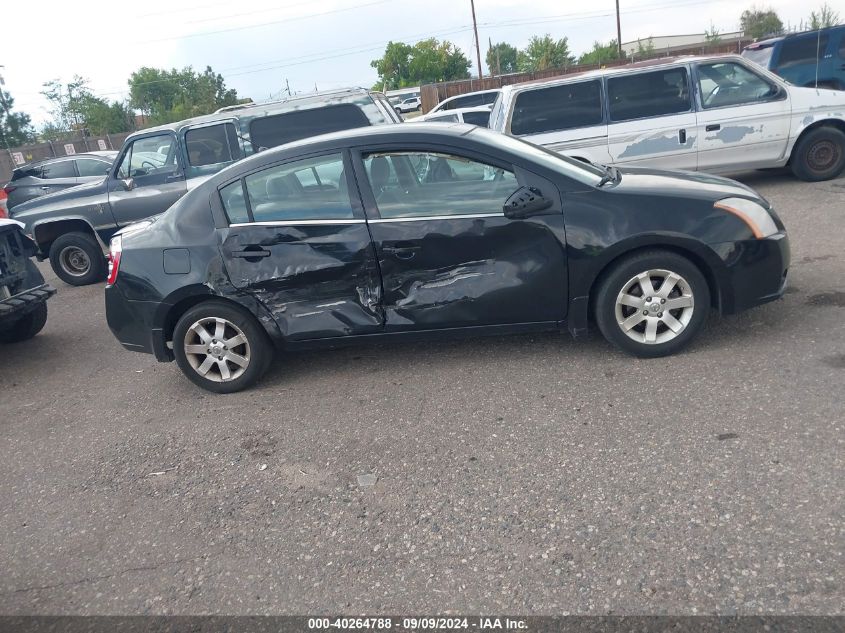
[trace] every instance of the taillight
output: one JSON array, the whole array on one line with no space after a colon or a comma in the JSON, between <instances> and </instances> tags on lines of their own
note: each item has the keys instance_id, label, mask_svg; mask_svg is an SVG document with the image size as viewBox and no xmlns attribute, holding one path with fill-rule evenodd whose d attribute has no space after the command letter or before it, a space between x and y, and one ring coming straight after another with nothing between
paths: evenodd
<instances>
[{"instance_id":1,"label":"taillight","mask_svg":"<svg viewBox=\"0 0 845 633\"><path fill-rule=\"evenodd\" d=\"M122 235L117 235L110 241L110 249L108 259L108 269L107 286L113 285L115 282L118 274L122 250Z\"/></svg>"},{"instance_id":2,"label":"taillight","mask_svg":"<svg viewBox=\"0 0 845 633\"><path fill-rule=\"evenodd\" d=\"M17 187L10 184L8 184L3 188L3 192L7 195L12 193Z\"/></svg>"}]
</instances>

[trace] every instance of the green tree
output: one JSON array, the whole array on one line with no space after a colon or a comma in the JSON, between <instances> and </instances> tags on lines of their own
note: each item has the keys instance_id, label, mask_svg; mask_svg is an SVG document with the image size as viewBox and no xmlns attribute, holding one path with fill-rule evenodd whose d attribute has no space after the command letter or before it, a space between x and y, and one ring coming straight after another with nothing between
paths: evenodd
<instances>
[{"instance_id":1,"label":"green tree","mask_svg":"<svg viewBox=\"0 0 845 633\"><path fill-rule=\"evenodd\" d=\"M379 83L385 90L421 84L468 78L471 62L458 47L448 41L440 42L434 38L429 38L411 46L401 43L389 42L384 56L371 62L371 66L376 69L379 75Z\"/></svg>"},{"instance_id":2,"label":"green tree","mask_svg":"<svg viewBox=\"0 0 845 633\"><path fill-rule=\"evenodd\" d=\"M518 68L517 62L518 58L518 52L517 48L505 42L499 42L491 46L487 52L485 61L491 74L505 74L517 72Z\"/></svg>"},{"instance_id":3,"label":"green tree","mask_svg":"<svg viewBox=\"0 0 845 633\"><path fill-rule=\"evenodd\" d=\"M93 94L88 85L88 80L76 74L71 82L64 84L59 80L52 80L45 83L41 94L47 98L51 105L52 120L42 129L42 136L51 140L66 138L81 133L96 135L129 131L131 115L126 105L118 102L110 102Z\"/></svg>"},{"instance_id":4,"label":"green tree","mask_svg":"<svg viewBox=\"0 0 845 633\"><path fill-rule=\"evenodd\" d=\"M578 60L578 64L596 64L600 65L607 62L620 59L616 38L605 44L603 44L597 41L593 43L593 48L589 51L581 55Z\"/></svg>"},{"instance_id":5,"label":"green tree","mask_svg":"<svg viewBox=\"0 0 845 633\"><path fill-rule=\"evenodd\" d=\"M721 41L720 30L716 28L711 20L710 28L705 31L705 41L709 44L716 44Z\"/></svg>"},{"instance_id":6,"label":"green tree","mask_svg":"<svg viewBox=\"0 0 845 633\"><path fill-rule=\"evenodd\" d=\"M128 81L130 92L129 107L140 109L147 115L153 124L161 124L210 113L220 108L237 104L239 100L235 89L226 89L224 77L208 67L201 73L195 72L191 66L180 70L175 68L169 70L143 67L132 73Z\"/></svg>"},{"instance_id":7,"label":"green tree","mask_svg":"<svg viewBox=\"0 0 845 633\"><path fill-rule=\"evenodd\" d=\"M808 20L810 30L816 30L837 25L841 22L840 14L832 9L826 2L819 10L818 13L816 11L812 11Z\"/></svg>"},{"instance_id":8,"label":"green tree","mask_svg":"<svg viewBox=\"0 0 845 633\"><path fill-rule=\"evenodd\" d=\"M783 24L776 12L772 9L761 9L753 7L744 11L740 18L740 26L746 37L757 39L771 35L777 35L782 33L784 29Z\"/></svg>"},{"instance_id":9,"label":"green tree","mask_svg":"<svg viewBox=\"0 0 845 633\"><path fill-rule=\"evenodd\" d=\"M574 64L575 59L571 54L566 36L556 41L547 33L544 37L533 36L526 48L519 53L518 63L520 71L527 72L558 68L562 68Z\"/></svg>"},{"instance_id":10,"label":"green tree","mask_svg":"<svg viewBox=\"0 0 845 633\"><path fill-rule=\"evenodd\" d=\"M14 100L10 93L0 88L0 142L6 148L20 146L34 141L34 132L29 115L22 112L14 112Z\"/></svg>"},{"instance_id":11,"label":"green tree","mask_svg":"<svg viewBox=\"0 0 845 633\"><path fill-rule=\"evenodd\" d=\"M640 58L640 59L652 56L654 54L655 48L652 37L650 37L646 40L637 40L637 49L634 54L634 58Z\"/></svg>"}]
</instances>

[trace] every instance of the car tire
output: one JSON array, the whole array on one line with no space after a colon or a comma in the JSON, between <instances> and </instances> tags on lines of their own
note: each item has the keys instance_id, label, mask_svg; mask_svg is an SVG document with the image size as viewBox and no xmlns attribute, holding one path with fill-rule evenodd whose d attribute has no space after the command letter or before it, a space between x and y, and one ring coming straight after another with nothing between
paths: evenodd
<instances>
[{"instance_id":1,"label":"car tire","mask_svg":"<svg viewBox=\"0 0 845 633\"><path fill-rule=\"evenodd\" d=\"M833 127L823 126L809 131L800 138L793 151L790 162L790 166L794 175L801 180L813 182L827 180L837 177L845 170L845 133Z\"/></svg>"},{"instance_id":2,"label":"car tire","mask_svg":"<svg viewBox=\"0 0 845 633\"><path fill-rule=\"evenodd\" d=\"M45 325L47 320L47 306L46 302L42 302L39 306L13 323L10 327L6 327L0 326L0 342L5 343L15 343L31 339L41 331Z\"/></svg>"},{"instance_id":3,"label":"car tire","mask_svg":"<svg viewBox=\"0 0 845 633\"><path fill-rule=\"evenodd\" d=\"M599 329L607 340L624 351L639 357L660 357L675 353L688 344L702 328L710 310L710 291L704 275L691 261L673 252L658 250L650 250L635 254L616 263L602 279L595 295L595 316ZM664 289L668 279L671 284Z\"/></svg>"},{"instance_id":4,"label":"car tire","mask_svg":"<svg viewBox=\"0 0 845 633\"><path fill-rule=\"evenodd\" d=\"M52 244L49 251L49 257L52 268L58 277L67 284L77 286L89 285L104 280L106 272L106 261L99 243L92 235L80 232L71 232L58 237Z\"/></svg>"},{"instance_id":5,"label":"car tire","mask_svg":"<svg viewBox=\"0 0 845 633\"><path fill-rule=\"evenodd\" d=\"M251 314L231 304L219 301L207 301L191 308L178 320L173 333L173 351L178 365L187 378L202 388L215 393L233 393L249 387L258 381L268 368L274 356L274 347L263 328ZM230 343L237 338L237 344Z\"/></svg>"}]
</instances>

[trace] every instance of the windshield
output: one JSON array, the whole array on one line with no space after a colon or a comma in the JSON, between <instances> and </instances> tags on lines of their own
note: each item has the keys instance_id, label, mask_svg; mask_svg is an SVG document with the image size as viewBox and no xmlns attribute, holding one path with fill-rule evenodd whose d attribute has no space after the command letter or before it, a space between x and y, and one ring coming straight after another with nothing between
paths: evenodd
<instances>
[{"instance_id":1,"label":"windshield","mask_svg":"<svg viewBox=\"0 0 845 633\"><path fill-rule=\"evenodd\" d=\"M743 50L742 55L745 58L765 68L768 68L773 52L773 46L749 48Z\"/></svg>"},{"instance_id":2,"label":"windshield","mask_svg":"<svg viewBox=\"0 0 845 633\"><path fill-rule=\"evenodd\" d=\"M529 142L483 128L474 128L471 133L474 138L487 144L496 146L524 157L549 169L555 171L584 184L592 186L598 186L607 172L604 168L559 154Z\"/></svg>"}]
</instances>

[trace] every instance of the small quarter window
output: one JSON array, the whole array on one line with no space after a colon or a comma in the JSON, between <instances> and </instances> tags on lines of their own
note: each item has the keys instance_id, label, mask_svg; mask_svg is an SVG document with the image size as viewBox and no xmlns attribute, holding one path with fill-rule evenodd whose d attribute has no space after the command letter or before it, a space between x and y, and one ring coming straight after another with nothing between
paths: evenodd
<instances>
[{"instance_id":1,"label":"small quarter window","mask_svg":"<svg viewBox=\"0 0 845 633\"><path fill-rule=\"evenodd\" d=\"M609 110L611 121L622 121L662 116L691 111L691 103L689 91L687 69L682 67L663 70L616 76L608 79Z\"/></svg>"},{"instance_id":2,"label":"small quarter window","mask_svg":"<svg viewBox=\"0 0 845 633\"><path fill-rule=\"evenodd\" d=\"M229 219L230 223L244 223L249 222L249 215L243 188L243 181L239 180L220 189L221 196L226 213Z\"/></svg>"}]
</instances>

